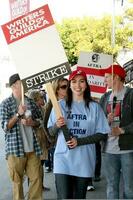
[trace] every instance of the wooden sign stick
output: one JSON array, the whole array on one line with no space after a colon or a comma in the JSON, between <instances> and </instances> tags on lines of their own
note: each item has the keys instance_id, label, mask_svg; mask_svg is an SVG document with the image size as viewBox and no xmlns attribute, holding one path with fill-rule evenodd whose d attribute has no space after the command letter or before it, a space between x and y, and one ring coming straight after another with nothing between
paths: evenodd
<instances>
[{"instance_id":1,"label":"wooden sign stick","mask_svg":"<svg viewBox=\"0 0 133 200\"><path fill-rule=\"evenodd\" d=\"M62 116L61 110L56 97L51 83L50 82L46 84L45 85L47 92L48 96L50 99L53 105L54 110L55 110L57 120L59 117L63 117ZM64 136L66 141L70 140L69 130L68 129L66 125L62 126L61 128L63 131Z\"/></svg>"},{"instance_id":2,"label":"wooden sign stick","mask_svg":"<svg viewBox=\"0 0 133 200\"><path fill-rule=\"evenodd\" d=\"M55 110L56 116L57 119L61 117L62 117L61 109L60 108L56 97L51 83L50 82L46 84L45 85L47 92L48 96L50 99L52 103Z\"/></svg>"},{"instance_id":3,"label":"wooden sign stick","mask_svg":"<svg viewBox=\"0 0 133 200\"><path fill-rule=\"evenodd\" d=\"M22 94L21 100L23 106L24 104L24 88L22 82L21 84L21 96Z\"/></svg>"}]
</instances>

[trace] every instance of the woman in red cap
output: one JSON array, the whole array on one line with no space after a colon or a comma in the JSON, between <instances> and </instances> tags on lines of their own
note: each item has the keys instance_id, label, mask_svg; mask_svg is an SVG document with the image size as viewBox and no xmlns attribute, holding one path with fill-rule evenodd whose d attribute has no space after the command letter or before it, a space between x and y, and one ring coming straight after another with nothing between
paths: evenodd
<instances>
[{"instance_id":1,"label":"woman in red cap","mask_svg":"<svg viewBox=\"0 0 133 200\"><path fill-rule=\"evenodd\" d=\"M90 88L88 84L87 79L85 72L77 69L70 74L69 79L69 84L67 92L67 100L62 100L59 102L61 107L63 117L56 120L55 114L53 110L52 110L49 122L48 123L49 131L52 135L53 133L58 135L57 142L55 150L54 159L54 168L55 180L57 192L57 199L85 199L89 178L94 176L95 166L95 145L94 143L106 138L107 134L110 130L107 120L99 104L93 101L90 94ZM62 126L67 125L71 139L66 143L62 130Z\"/></svg>"}]
</instances>

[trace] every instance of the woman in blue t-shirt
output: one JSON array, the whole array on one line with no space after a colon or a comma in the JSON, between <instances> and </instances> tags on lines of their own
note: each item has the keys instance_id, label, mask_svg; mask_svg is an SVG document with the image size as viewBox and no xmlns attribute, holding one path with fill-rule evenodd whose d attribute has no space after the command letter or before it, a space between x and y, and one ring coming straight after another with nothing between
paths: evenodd
<instances>
[{"instance_id":1,"label":"woman in blue t-shirt","mask_svg":"<svg viewBox=\"0 0 133 200\"><path fill-rule=\"evenodd\" d=\"M87 82L87 78L86 73L82 71L77 69L70 74L69 79L69 84L67 94L67 99L59 101L62 113L62 117L56 120L56 116L54 110L52 110L48 123L48 126L50 134L58 134L57 142L54 155L54 168L55 180L57 192L57 199L85 199L89 178L94 176L95 166L95 143L106 138L107 135L110 131L107 120L99 104L92 100L90 93L90 88ZM70 140L66 142L62 129L65 124L69 128Z\"/></svg>"}]
</instances>

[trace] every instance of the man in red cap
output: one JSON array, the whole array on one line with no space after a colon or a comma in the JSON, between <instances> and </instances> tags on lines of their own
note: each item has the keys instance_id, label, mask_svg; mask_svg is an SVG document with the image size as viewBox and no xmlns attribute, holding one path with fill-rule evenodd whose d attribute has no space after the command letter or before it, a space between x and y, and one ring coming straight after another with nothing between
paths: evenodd
<instances>
[{"instance_id":1,"label":"man in red cap","mask_svg":"<svg viewBox=\"0 0 133 200\"><path fill-rule=\"evenodd\" d=\"M111 127L111 134L109 134L105 147L104 164L105 172L107 183L107 199L120 199L119 192L120 176L122 173L123 179L123 199L133 199L133 160L133 89L124 86L124 82L126 74L125 70L118 64L114 64L103 70L103 72L105 75L105 83L109 89L113 89L110 91L105 93L101 98L100 103L107 117L109 123Z\"/></svg>"},{"instance_id":2,"label":"man in red cap","mask_svg":"<svg viewBox=\"0 0 133 200\"><path fill-rule=\"evenodd\" d=\"M110 65L108 68L104 69L101 70L102 74L116 74L123 79L124 82L126 74L126 73L124 69L124 68L117 64L112 64L114 65Z\"/></svg>"}]
</instances>

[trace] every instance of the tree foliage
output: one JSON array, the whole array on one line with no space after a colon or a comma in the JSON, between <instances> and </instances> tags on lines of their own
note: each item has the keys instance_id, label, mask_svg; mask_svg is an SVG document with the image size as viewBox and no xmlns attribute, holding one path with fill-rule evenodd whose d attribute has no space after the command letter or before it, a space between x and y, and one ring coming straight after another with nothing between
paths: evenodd
<instances>
[{"instance_id":1,"label":"tree foliage","mask_svg":"<svg viewBox=\"0 0 133 200\"><path fill-rule=\"evenodd\" d=\"M59 31L64 48L66 52L66 54L71 65L72 65L76 64L79 56L80 51L96 52L100 53L113 54L115 58L118 52L123 46L129 48L133 48L133 44L132 43L128 41L128 37L133 35L133 31L128 24L125 26L120 26L122 23L122 17L116 17L115 22L116 25L115 30L115 46L113 49L111 44L112 32L112 20L111 16L104 16L103 18L99 19L91 17L77 18L64 19L60 24L56 24Z\"/></svg>"}]
</instances>

